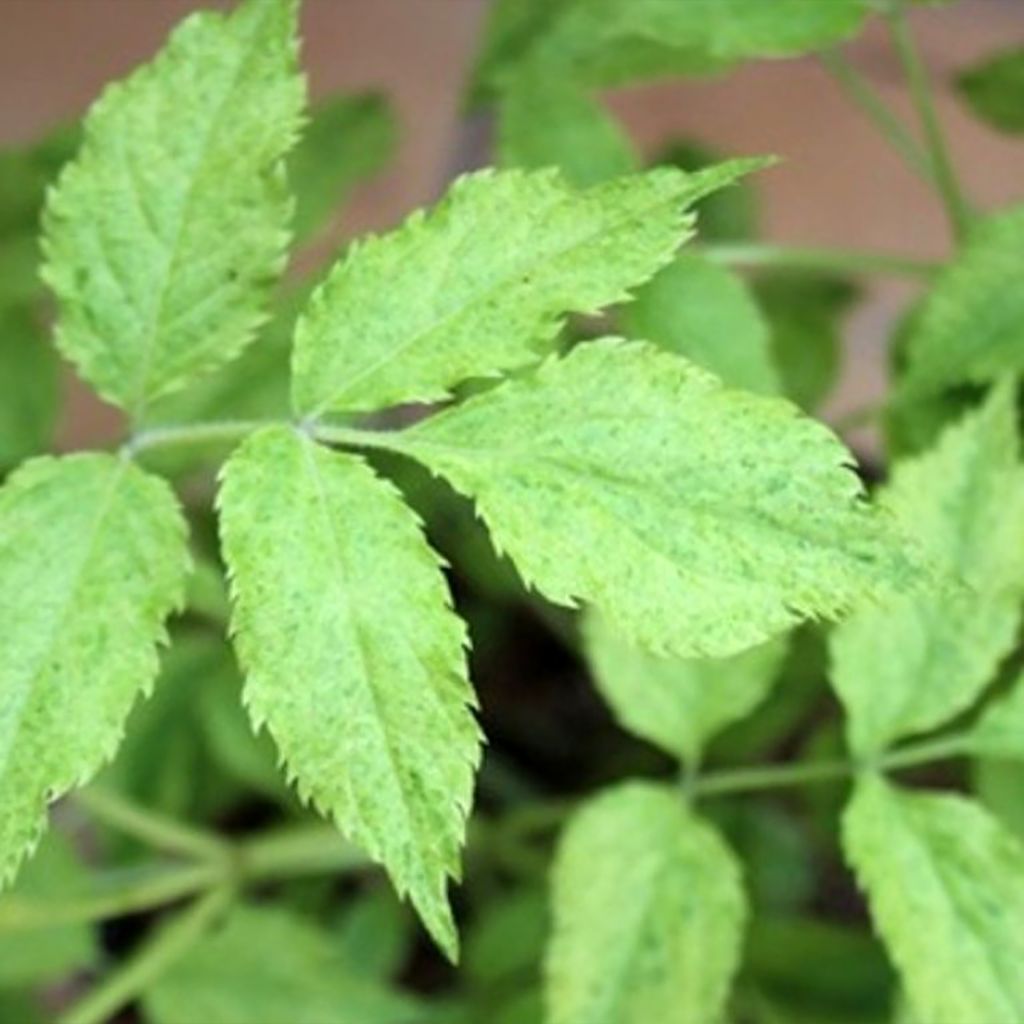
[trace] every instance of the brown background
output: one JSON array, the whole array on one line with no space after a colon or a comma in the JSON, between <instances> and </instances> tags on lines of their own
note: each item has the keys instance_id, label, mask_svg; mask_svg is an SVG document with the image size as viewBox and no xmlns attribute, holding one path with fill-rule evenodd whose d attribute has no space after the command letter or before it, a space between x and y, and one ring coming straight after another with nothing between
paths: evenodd
<instances>
[{"instance_id":1,"label":"brown background","mask_svg":"<svg viewBox=\"0 0 1024 1024\"><path fill-rule=\"evenodd\" d=\"M644 150L653 151L667 138L693 135L728 153L777 153L786 163L760 178L764 231L769 240L868 248L939 258L949 249L948 233L936 200L842 96L814 59L753 65L719 80L645 87L616 95L610 100ZM389 93L403 126L399 157L387 174L360 191L346 218L351 231L390 226L412 207L437 196L467 140L459 118L459 91L471 59L485 6L479 0L306 0L304 14L305 59L314 93L373 88ZM53 122L78 115L108 80L123 74L155 51L173 23L202 3L191 0L0 0L0 145L29 141ZM1024 43L1024 0L962 0L958 5L915 12L917 37L940 89L939 102L959 170L973 201L983 208L1024 197L1024 143L1002 138L972 120L947 86L956 70L997 48ZM885 327L911 292L905 284L883 283L851 321L844 382L830 409L839 413L882 392ZM910 112L901 73L881 26L875 23L849 52L898 110ZM114 428L110 415L76 393L66 437L78 443L108 436Z\"/></svg>"}]
</instances>

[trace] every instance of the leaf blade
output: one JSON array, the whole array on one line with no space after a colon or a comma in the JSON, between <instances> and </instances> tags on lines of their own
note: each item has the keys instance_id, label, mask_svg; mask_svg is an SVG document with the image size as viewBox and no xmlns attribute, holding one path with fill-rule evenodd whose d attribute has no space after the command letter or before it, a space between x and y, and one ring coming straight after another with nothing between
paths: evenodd
<instances>
[{"instance_id":1,"label":"leaf blade","mask_svg":"<svg viewBox=\"0 0 1024 1024\"><path fill-rule=\"evenodd\" d=\"M591 612L584 617L583 632L586 654L597 687L611 707L620 725L687 763L696 765L706 742L727 725L747 715L769 694L787 647L781 638L726 659L660 658L637 649L618 636L601 617Z\"/></svg>"},{"instance_id":2,"label":"leaf blade","mask_svg":"<svg viewBox=\"0 0 1024 1024\"><path fill-rule=\"evenodd\" d=\"M0 881L9 878L44 826L47 804L93 774L113 753L135 698L150 687L157 672L156 644L165 638L163 622L182 603L188 559L184 522L168 486L125 461L99 454L32 460L15 473L0 492L0 680L5 712L0 718Z\"/></svg>"},{"instance_id":3,"label":"leaf blade","mask_svg":"<svg viewBox=\"0 0 1024 1024\"><path fill-rule=\"evenodd\" d=\"M295 0L245 0L229 18L209 11L185 19L156 59L107 91L85 119L85 142L50 194L44 219L45 277L59 300L58 345L102 396L139 417L150 400L175 390L241 352L265 318L264 307L268 289L283 268L292 206L280 161L298 136L304 85L296 70Z\"/></svg>"},{"instance_id":4,"label":"leaf blade","mask_svg":"<svg viewBox=\"0 0 1024 1024\"><path fill-rule=\"evenodd\" d=\"M1006 373L1020 371L1024 362L1024 303L1017 285L1024 271L1024 206L1017 206L986 218L975 227L958 257L941 271L916 318L907 343L907 366L896 393L896 401L933 397L946 389L967 383L988 384Z\"/></svg>"},{"instance_id":5,"label":"leaf blade","mask_svg":"<svg viewBox=\"0 0 1024 1024\"><path fill-rule=\"evenodd\" d=\"M844 816L843 841L846 854L868 896L876 926L900 972L912 1003L923 1020L1017 1020L1024 1012L1024 981L1018 967L1024 952L1024 854L1018 842L972 801L953 795L914 795L900 792L879 777L861 779Z\"/></svg>"},{"instance_id":6,"label":"leaf blade","mask_svg":"<svg viewBox=\"0 0 1024 1024\"><path fill-rule=\"evenodd\" d=\"M456 942L446 896L447 877L459 874L459 856L479 753L479 733L470 709L476 703L466 676L464 626L452 611L446 583L414 516L401 499L357 457L330 452L286 427L269 427L251 436L227 463L218 500L223 550L232 576L234 636L246 677L245 700L256 727L266 724L301 792L388 870L400 893L409 894L432 934L451 956Z\"/></svg>"},{"instance_id":7,"label":"leaf blade","mask_svg":"<svg viewBox=\"0 0 1024 1024\"><path fill-rule=\"evenodd\" d=\"M498 549L508 552L524 580L554 602L572 606L581 601L596 606L623 635L651 651L686 656L726 656L767 639L807 616L832 616L889 581L897 586L911 582L919 572L885 519L864 504L860 484L846 468L850 455L826 429L799 416L789 403L725 389L714 378L685 361L646 345L606 339L579 346L563 359L549 360L535 374L511 381L426 420L397 436L395 445L474 499Z\"/></svg>"},{"instance_id":8,"label":"leaf blade","mask_svg":"<svg viewBox=\"0 0 1024 1024\"><path fill-rule=\"evenodd\" d=\"M994 391L985 406L945 433L938 447L918 459L900 463L880 501L911 530L932 561L954 583L915 591L853 614L831 635L832 681L847 711L849 742L860 755L876 753L900 737L933 728L970 705L1014 643L1021 615L1020 602L1024 586L1024 555L1016 554L1020 518L1024 515L1024 475L1019 462L1013 390L1005 386Z\"/></svg>"},{"instance_id":9,"label":"leaf blade","mask_svg":"<svg viewBox=\"0 0 1024 1024\"><path fill-rule=\"evenodd\" d=\"M638 291L634 301L622 310L622 322L628 336L647 340L687 358L713 373L730 387L743 388L762 394L779 394L783 388L773 359L768 326L749 290L736 274L692 253L680 255Z\"/></svg>"},{"instance_id":10,"label":"leaf blade","mask_svg":"<svg viewBox=\"0 0 1024 1024\"><path fill-rule=\"evenodd\" d=\"M164 973L143 997L148 1017L158 1024L172 1024L201 1020L208 1024L247 1024L255 1020L275 1024L299 1021L321 1024L406 1024L422 1017L414 1001L374 981L358 976L352 964L346 963L338 945L317 926L284 909L239 905L218 930L203 937Z\"/></svg>"},{"instance_id":11,"label":"leaf blade","mask_svg":"<svg viewBox=\"0 0 1024 1024\"><path fill-rule=\"evenodd\" d=\"M554 929L546 963L546 995L550 1024L697 1024L718 1018L738 963L746 906L736 859L714 830L686 809L668 788L628 782L593 798L570 822L560 843L553 874Z\"/></svg>"},{"instance_id":12,"label":"leaf blade","mask_svg":"<svg viewBox=\"0 0 1024 1024\"><path fill-rule=\"evenodd\" d=\"M428 214L416 213L395 233L358 244L334 267L297 326L293 363L293 405L300 415L314 417L326 411L370 411L401 403L446 398L456 383L535 362L555 338L567 312L592 312L625 298L629 289L650 277L689 234L690 218L681 211L699 196L760 165L740 160L689 177L669 168L606 183L581 192L568 188L556 172L486 171L457 180L442 203ZM385 316L379 296L390 296Z\"/></svg>"}]
</instances>

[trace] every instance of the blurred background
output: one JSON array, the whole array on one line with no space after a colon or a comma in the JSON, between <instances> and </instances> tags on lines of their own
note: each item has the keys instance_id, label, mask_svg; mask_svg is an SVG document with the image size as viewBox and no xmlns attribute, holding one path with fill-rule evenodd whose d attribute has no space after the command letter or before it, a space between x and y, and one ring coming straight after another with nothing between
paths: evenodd
<instances>
[{"instance_id":1,"label":"blurred background","mask_svg":"<svg viewBox=\"0 0 1024 1024\"><path fill-rule=\"evenodd\" d=\"M672 138L696 139L725 155L777 153L784 163L757 178L761 236L769 241L871 249L941 259L950 245L949 231L933 193L912 173L814 58L751 64L717 78L636 87L609 94L610 105L645 154L654 155ZM338 228L339 237L395 225L410 209L436 198L453 172L488 161L486 117L464 115L463 93L485 18L486 0L307 0L304 10L305 61L314 96L371 89L387 95L399 121L398 153L382 174L357 189ZM184 13L205 5L197 0L2 0L0 46L0 147L22 145L81 114L105 84L149 57ZM1013 137L1001 136L971 117L950 86L958 71L996 50L1024 40L1023 0L965 0L957 5L915 11L917 39L937 84L939 108L960 174L974 203L989 207L1024 196L1024 149ZM913 294L913 282L870 281L868 295L847 320L842 380L823 411L833 419L883 393L888 328ZM904 77L878 20L846 53L888 102L909 115ZM108 440L117 431L115 416L75 387L60 437L65 446ZM873 438L867 432L855 440L870 447Z\"/></svg>"}]
</instances>

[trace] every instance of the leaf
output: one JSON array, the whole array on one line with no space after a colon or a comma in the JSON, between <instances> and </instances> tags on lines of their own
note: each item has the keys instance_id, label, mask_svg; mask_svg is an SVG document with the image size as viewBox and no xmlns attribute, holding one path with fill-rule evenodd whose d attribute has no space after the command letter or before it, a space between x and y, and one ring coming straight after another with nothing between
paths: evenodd
<instances>
[{"instance_id":1,"label":"leaf","mask_svg":"<svg viewBox=\"0 0 1024 1024\"><path fill-rule=\"evenodd\" d=\"M998 130L1013 134L1024 134L1024 47L1016 46L992 55L959 75L955 81L958 90L976 116Z\"/></svg>"},{"instance_id":2,"label":"leaf","mask_svg":"<svg viewBox=\"0 0 1024 1024\"><path fill-rule=\"evenodd\" d=\"M595 613L584 617L585 652L597 685L621 726L691 765L698 763L704 744L726 726L750 713L770 692L786 650L785 640L777 639L727 659L698 659L660 658L629 645Z\"/></svg>"},{"instance_id":3,"label":"leaf","mask_svg":"<svg viewBox=\"0 0 1024 1024\"><path fill-rule=\"evenodd\" d=\"M408 1024L425 1018L412 999L358 976L341 956L337 944L315 926L281 909L238 906L220 929L202 938L157 979L143 998L147 1019L156 1024L254 1024Z\"/></svg>"},{"instance_id":4,"label":"leaf","mask_svg":"<svg viewBox=\"0 0 1024 1024\"><path fill-rule=\"evenodd\" d=\"M968 707L992 676L1000 660L1015 644L1024 590L1024 548L1019 542L1024 506L1024 472L1019 464L1013 389L1007 386L995 390L984 407L944 434L937 448L916 460L899 463L881 501L914 536L934 565L956 584L922 588L857 612L836 629L831 637L832 679L848 713L848 737L856 754L874 755L902 736L931 729Z\"/></svg>"},{"instance_id":5,"label":"leaf","mask_svg":"<svg viewBox=\"0 0 1024 1024\"><path fill-rule=\"evenodd\" d=\"M334 929L338 943L353 971L358 977L386 979L398 973L409 958L415 938L413 920L406 907L399 903L391 889L382 884L373 886L350 901Z\"/></svg>"},{"instance_id":6,"label":"leaf","mask_svg":"<svg viewBox=\"0 0 1024 1024\"><path fill-rule=\"evenodd\" d=\"M25 458L47 449L51 443L58 411L58 363L56 355L32 310L26 308L0 309L0 467L14 466Z\"/></svg>"},{"instance_id":7,"label":"leaf","mask_svg":"<svg viewBox=\"0 0 1024 1024\"><path fill-rule=\"evenodd\" d=\"M0 924L0 990L61 979L72 972L92 966L98 956L91 926L82 922L44 928L20 929L4 929ZM68 904L88 893L89 877L85 867L79 862L70 843L59 831L53 830L46 835L32 859L27 863L12 891L0 897L0 922L12 912L16 913L19 901L36 904L44 900L55 907ZM8 1017L0 1015L0 1019L21 1022L21 1018Z\"/></svg>"},{"instance_id":8,"label":"leaf","mask_svg":"<svg viewBox=\"0 0 1024 1024\"><path fill-rule=\"evenodd\" d=\"M487 903L466 937L465 975L474 986L485 991L492 991L501 984L522 990L525 982L540 974L538 970L549 927L548 899L545 888L524 885Z\"/></svg>"},{"instance_id":9,"label":"leaf","mask_svg":"<svg viewBox=\"0 0 1024 1024\"><path fill-rule=\"evenodd\" d=\"M309 124L301 140L288 160L288 175L296 199L295 234L297 242L306 240L326 223L358 182L377 173L392 157L396 146L397 126L394 113L385 97L374 93L333 96L313 107Z\"/></svg>"},{"instance_id":10,"label":"leaf","mask_svg":"<svg viewBox=\"0 0 1024 1024\"><path fill-rule=\"evenodd\" d=\"M1009 760L1024 761L1024 678L1019 678L1007 693L992 701L986 708L968 734L967 741L968 748L974 756Z\"/></svg>"},{"instance_id":11,"label":"leaf","mask_svg":"<svg viewBox=\"0 0 1024 1024\"><path fill-rule=\"evenodd\" d=\"M23 855L32 849L45 825L47 804L90 777L118 746L126 718L137 696L150 688L157 672L157 643L165 638L164 619L182 603L188 562L184 523L170 488L128 462L108 455L90 454L32 460L12 475L0 492L0 810L0 884L10 879Z\"/></svg>"},{"instance_id":12,"label":"leaf","mask_svg":"<svg viewBox=\"0 0 1024 1024\"><path fill-rule=\"evenodd\" d=\"M556 172L486 171L459 179L435 211L415 214L396 232L355 245L318 290L298 325L295 339L293 404L306 417L329 411L373 410L400 403L445 398L456 383L535 362L549 347L569 312L591 313L621 300L664 265L690 233L692 218L682 211L699 198L758 165L734 161L693 177L666 169L613 181L582 192L570 189Z\"/></svg>"},{"instance_id":13,"label":"leaf","mask_svg":"<svg viewBox=\"0 0 1024 1024\"><path fill-rule=\"evenodd\" d=\"M885 1021L891 998L893 978L884 954L868 931L818 918L755 915L751 923L745 967L762 992L817 1016L813 1019L835 1022ZM806 1017L793 1015L781 1018L792 1024L793 1019L803 1022Z\"/></svg>"},{"instance_id":14,"label":"leaf","mask_svg":"<svg viewBox=\"0 0 1024 1024\"><path fill-rule=\"evenodd\" d=\"M669 351L682 355L715 374L727 385L765 394L778 394L782 387L772 358L768 326L747 287L737 275L693 253L683 253L638 291L635 300L622 311L622 323L629 336L648 340Z\"/></svg>"},{"instance_id":15,"label":"leaf","mask_svg":"<svg viewBox=\"0 0 1024 1024\"><path fill-rule=\"evenodd\" d=\"M588 187L636 171L637 160L629 138L598 101L568 79L525 72L516 76L502 91L498 127L499 163L505 167L541 168L556 165L575 187Z\"/></svg>"},{"instance_id":16,"label":"leaf","mask_svg":"<svg viewBox=\"0 0 1024 1024\"><path fill-rule=\"evenodd\" d=\"M454 613L438 559L424 541L417 520L392 487L375 476L359 457L327 451L288 427L270 427L250 436L226 465L219 500L223 549L232 578L234 602L233 631L246 677L245 700L257 729L266 723L302 796L328 815L374 859L384 864L401 895L408 894L434 937L451 957L457 941L446 898L446 876L456 876L480 747L478 730L469 708L476 702L466 677L464 625Z\"/></svg>"},{"instance_id":17,"label":"leaf","mask_svg":"<svg viewBox=\"0 0 1024 1024\"><path fill-rule=\"evenodd\" d=\"M1024 847L976 804L957 795L906 795L876 776L860 780L844 819L843 840L846 853L868 898L874 921L902 978L912 1004L923 1021L971 1021L1012 1022L1024 1019L1024 975L1019 968L1024 956Z\"/></svg>"},{"instance_id":18,"label":"leaf","mask_svg":"<svg viewBox=\"0 0 1024 1024\"><path fill-rule=\"evenodd\" d=\"M754 283L755 296L770 327L772 360L782 380L782 390L790 399L809 412L817 409L832 390L839 374L842 343L841 318L859 297L858 289L843 277L817 274L811 276L789 271L760 274Z\"/></svg>"},{"instance_id":19,"label":"leaf","mask_svg":"<svg viewBox=\"0 0 1024 1024\"><path fill-rule=\"evenodd\" d=\"M680 3L675 0L579 0L564 5L564 11L526 53L526 59L574 73L596 84L615 84L672 73L679 74L707 71L748 59L792 57L835 44L857 32L870 7L866 0L821 0L812 4L802 0L774 0L770 5L741 0L707 0L701 3Z\"/></svg>"},{"instance_id":20,"label":"leaf","mask_svg":"<svg viewBox=\"0 0 1024 1024\"><path fill-rule=\"evenodd\" d=\"M738 864L716 832L685 808L681 798L669 788L629 782L592 799L571 820L558 848L552 881L554 930L547 957L547 1020L553 1024L703 1024L720 1018L739 959L746 908Z\"/></svg>"},{"instance_id":21,"label":"leaf","mask_svg":"<svg viewBox=\"0 0 1024 1024\"><path fill-rule=\"evenodd\" d=\"M807 616L832 616L891 582L897 587L918 577L912 560L887 522L864 503L860 484L846 466L851 456L827 429L800 416L788 403L730 390L685 360L642 344L606 339L578 346L566 358L549 360L535 373L508 382L396 435L394 445L446 478L460 492L473 497L498 549L509 554L524 580L554 602L570 606L582 601L597 607L628 640L656 652L684 656L726 656L766 640Z\"/></svg>"},{"instance_id":22,"label":"leaf","mask_svg":"<svg viewBox=\"0 0 1024 1024\"><path fill-rule=\"evenodd\" d=\"M939 273L907 344L907 369L896 396L898 400L908 400L936 394L949 387L965 383L989 383L1005 373L1024 370L1024 294L1018 286L1024 272L1024 204L987 218L976 226L959 256Z\"/></svg>"},{"instance_id":23,"label":"leaf","mask_svg":"<svg viewBox=\"0 0 1024 1024\"><path fill-rule=\"evenodd\" d=\"M478 101L489 99L494 87L529 64L559 75L571 74L589 86L616 85L669 75L699 74L721 69L744 59L794 56L834 44L856 33L870 7L866 0L774 0L770 5L741 0L707 0L697 3L668 0L502 0L487 22L483 52L476 71L473 97Z\"/></svg>"},{"instance_id":24,"label":"leaf","mask_svg":"<svg viewBox=\"0 0 1024 1024\"><path fill-rule=\"evenodd\" d=\"M581 0L497 0L489 6L481 47L470 91L470 104L491 102L508 81L529 67L537 50L545 45L548 36L559 30L562 21L581 5ZM564 77L569 69L582 86L600 87L669 74L699 73L716 69L720 64L689 51L680 52L651 39L621 39L608 46L598 46L588 61L572 68L560 68L558 77Z\"/></svg>"},{"instance_id":25,"label":"leaf","mask_svg":"<svg viewBox=\"0 0 1024 1024\"><path fill-rule=\"evenodd\" d=\"M267 293L285 263L291 205L281 161L296 139L304 97L303 82L296 69L295 0L247 0L229 17L207 11L187 18L171 36L166 48L151 62L105 92L86 118L84 146L51 192L44 221L45 277L60 301L57 344L101 395L139 418L151 400L175 390L238 355L264 321Z\"/></svg>"}]
</instances>

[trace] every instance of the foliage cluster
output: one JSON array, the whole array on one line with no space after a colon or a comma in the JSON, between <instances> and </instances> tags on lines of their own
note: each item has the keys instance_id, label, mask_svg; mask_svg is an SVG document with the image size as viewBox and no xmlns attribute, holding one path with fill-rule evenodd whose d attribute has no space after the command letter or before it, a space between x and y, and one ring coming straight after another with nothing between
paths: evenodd
<instances>
[{"instance_id":1,"label":"foliage cluster","mask_svg":"<svg viewBox=\"0 0 1024 1024\"><path fill-rule=\"evenodd\" d=\"M57 980L78 997L60 1011L62 1024L100 1024L128 1008L150 1024L721 1024L1019 1024L1024 1018L1024 678L1020 678L1024 500L1016 384L1024 363L1024 207L978 213L962 191L901 0L501 0L492 8L466 104L494 112L496 166L460 177L433 208L316 263L348 191L386 164L398 133L387 102L373 95L335 97L309 107L298 57L298 0L243 0L233 12L190 15L151 61L105 91L80 125L0 157L0 846L0 1018L29 1024ZM935 189L956 242L948 263L757 244L752 182L771 158L720 159L682 139L647 166L601 101L601 90L659 77L722 74L744 61L814 54ZM869 494L846 442L814 417L838 376L842 316L870 274L910 275L923 289L892 339L892 391L873 415L884 426L886 482ZM472 678L525 615L570 668L588 673L619 735L596 746L564 729L553 743L589 749L569 782L515 752L542 749L554 726L531 706L482 709ZM60 359L125 418L120 449L52 455ZM887 22L921 120L919 134L888 110L838 48L875 16ZM967 70L957 82L966 103L998 131L1024 132L1024 50ZM792 800L751 794L788 786Z\"/></svg>"}]
</instances>

